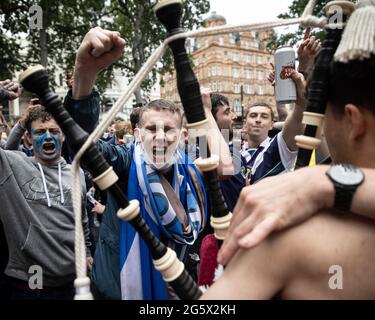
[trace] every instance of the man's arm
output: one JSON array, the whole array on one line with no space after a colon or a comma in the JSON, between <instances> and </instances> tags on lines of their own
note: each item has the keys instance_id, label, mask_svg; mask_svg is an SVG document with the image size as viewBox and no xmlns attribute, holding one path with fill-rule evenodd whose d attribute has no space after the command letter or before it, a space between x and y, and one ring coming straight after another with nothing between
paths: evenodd
<instances>
[{"instance_id":1,"label":"man's arm","mask_svg":"<svg viewBox=\"0 0 375 320\"><path fill-rule=\"evenodd\" d=\"M228 178L234 174L234 167L233 162L230 151L228 145L220 131L211 111L211 105L210 94L209 90L205 88L201 88L202 98L206 117L208 121L210 129L207 133L208 137L208 145L212 154L218 155L220 160L218 170L218 174L223 177L227 176Z\"/></svg>"},{"instance_id":2,"label":"man's arm","mask_svg":"<svg viewBox=\"0 0 375 320\"><path fill-rule=\"evenodd\" d=\"M5 149L10 150L19 150L21 142L23 135L26 130L25 127L24 129L18 121L15 126L11 130L6 143L5 148Z\"/></svg>"},{"instance_id":3,"label":"man's arm","mask_svg":"<svg viewBox=\"0 0 375 320\"><path fill-rule=\"evenodd\" d=\"M12 81L8 79L7 79L3 81L0 81L0 102L3 101L9 100L11 101L16 99L21 95L22 91L22 90L18 83Z\"/></svg>"},{"instance_id":4,"label":"man's arm","mask_svg":"<svg viewBox=\"0 0 375 320\"><path fill-rule=\"evenodd\" d=\"M278 121L280 122L284 122L288 115L288 112L286 108L286 105L283 103L276 102L276 106L278 117ZM267 79L274 88L275 86L275 68L273 63L272 62L270 63L271 69L267 77Z\"/></svg>"},{"instance_id":5,"label":"man's arm","mask_svg":"<svg viewBox=\"0 0 375 320\"><path fill-rule=\"evenodd\" d=\"M289 114L285 122L282 132L282 136L287 146L290 151L294 151L299 150L295 142L295 136L302 134L304 129L304 125L302 124L303 114L306 108L307 102L305 95L306 89L306 83L303 75L294 70L290 71L289 77L295 82L297 91L297 99L295 105L293 109Z\"/></svg>"},{"instance_id":6,"label":"man's arm","mask_svg":"<svg viewBox=\"0 0 375 320\"><path fill-rule=\"evenodd\" d=\"M311 29L308 27L305 31L303 42L302 42L297 51L299 64L298 67L298 72L302 73L306 79L311 72L314 66L314 62L316 57L319 53L321 49L320 42L313 36L310 37L310 33Z\"/></svg>"},{"instance_id":7,"label":"man's arm","mask_svg":"<svg viewBox=\"0 0 375 320\"><path fill-rule=\"evenodd\" d=\"M29 104L23 113L21 117L9 134L6 146L6 149L11 150L19 150L20 145L23 135L24 134L26 130L25 128L27 119L28 119L30 112L38 105L34 105L29 103Z\"/></svg>"},{"instance_id":8,"label":"man's arm","mask_svg":"<svg viewBox=\"0 0 375 320\"><path fill-rule=\"evenodd\" d=\"M270 234L275 231L282 230L305 221L320 210L334 207L334 188L332 183L325 174L329 167L321 165L312 167L304 168L294 172L265 179L254 185L244 188L241 194L233 213L233 218L225 240L219 253L219 262L225 266L232 258L239 248L251 248L258 245ZM358 188L353 198L351 211L356 214L375 219L375 199L372 194L375 187L375 169L363 169L365 176L365 180Z\"/></svg>"},{"instance_id":9,"label":"man's arm","mask_svg":"<svg viewBox=\"0 0 375 320\"><path fill-rule=\"evenodd\" d=\"M85 36L77 52L75 66L73 87L65 99L65 106L76 122L86 131L90 133L94 130L98 123L100 106L99 103L99 96L97 92L93 90L94 83L99 73L106 68L119 59L124 49L124 41L120 36L118 32L110 31L97 27L90 30ZM106 159L114 168L117 173L122 174L119 171L126 169L130 164L129 157L129 150L123 147L110 146L100 140L98 146L103 155ZM123 159L125 162L120 163Z\"/></svg>"},{"instance_id":10,"label":"man's arm","mask_svg":"<svg viewBox=\"0 0 375 320\"><path fill-rule=\"evenodd\" d=\"M298 55L299 63L298 72L294 70L290 72L289 76L296 83L297 99L294 109L290 113L286 119L284 127L282 131L282 135L287 145L289 150L294 151L298 149L298 148L295 142L295 136L303 133L304 127L302 123L303 115L307 105L306 92L306 84L305 79L313 67L315 58L319 52L321 48L319 41L316 40L314 36L310 37L310 31L308 28L305 33L304 40L298 50Z\"/></svg>"},{"instance_id":11,"label":"man's arm","mask_svg":"<svg viewBox=\"0 0 375 320\"><path fill-rule=\"evenodd\" d=\"M92 91L96 78L101 71L107 68L120 58L124 50L125 42L118 32L104 30L99 27L97 27L90 30L85 36L79 48L76 56L72 94L72 98L77 100L90 95Z\"/></svg>"},{"instance_id":12,"label":"man's arm","mask_svg":"<svg viewBox=\"0 0 375 320\"><path fill-rule=\"evenodd\" d=\"M294 262L292 254L288 254L288 259L285 258L285 254L292 248L287 246L285 236L280 236L277 234L264 241L257 247L250 250L239 250L225 269L223 274L209 289L202 297L202 299L222 299L239 300L270 299L277 295L284 287L286 283Z\"/></svg>"}]
</instances>

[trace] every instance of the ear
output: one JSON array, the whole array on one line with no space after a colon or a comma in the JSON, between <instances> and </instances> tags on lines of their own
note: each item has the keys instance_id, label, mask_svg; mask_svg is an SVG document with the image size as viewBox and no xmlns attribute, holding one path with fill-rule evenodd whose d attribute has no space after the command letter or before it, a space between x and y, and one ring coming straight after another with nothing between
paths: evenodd
<instances>
[{"instance_id":1,"label":"ear","mask_svg":"<svg viewBox=\"0 0 375 320\"><path fill-rule=\"evenodd\" d=\"M66 135L62 134L61 138L61 142L62 144L65 140L65 136Z\"/></svg>"},{"instance_id":2,"label":"ear","mask_svg":"<svg viewBox=\"0 0 375 320\"><path fill-rule=\"evenodd\" d=\"M27 131L25 131L25 134L27 138L28 138L31 143L32 143L32 141L30 133Z\"/></svg>"},{"instance_id":3,"label":"ear","mask_svg":"<svg viewBox=\"0 0 375 320\"><path fill-rule=\"evenodd\" d=\"M188 130L186 128L182 128L181 131L182 131L181 135L181 139L179 139L184 141L188 139Z\"/></svg>"},{"instance_id":4,"label":"ear","mask_svg":"<svg viewBox=\"0 0 375 320\"><path fill-rule=\"evenodd\" d=\"M363 136L366 132L366 124L365 115L362 110L355 105L351 104L347 104L346 106L345 104L344 110L345 120L347 125L348 131L348 137L351 142L354 142L363 137Z\"/></svg>"}]
</instances>

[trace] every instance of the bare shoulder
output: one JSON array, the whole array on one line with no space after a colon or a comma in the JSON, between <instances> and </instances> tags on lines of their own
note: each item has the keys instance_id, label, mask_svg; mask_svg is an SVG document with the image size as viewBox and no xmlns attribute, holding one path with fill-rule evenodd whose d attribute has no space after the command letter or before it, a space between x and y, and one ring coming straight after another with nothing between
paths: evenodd
<instances>
[{"instance_id":1,"label":"bare shoulder","mask_svg":"<svg viewBox=\"0 0 375 320\"><path fill-rule=\"evenodd\" d=\"M203 297L207 299L268 299L278 295L283 298L290 299L375 299L375 249L375 221L350 214L346 214L331 212L321 212L315 216L301 224L283 231L274 233L256 247L248 250L239 250L227 266L223 275ZM336 275L345 279L341 283L339 278L332 278Z\"/></svg>"},{"instance_id":2,"label":"bare shoulder","mask_svg":"<svg viewBox=\"0 0 375 320\"><path fill-rule=\"evenodd\" d=\"M295 264L295 269L289 278L283 293L283 297L294 298L308 298L331 299L341 298L350 299L375 297L375 280L369 280L374 279L375 269L373 262L375 258L375 221L352 214L329 211L321 212L304 223L288 230L284 234L291 249ZM337 280L333 278L337 274Z\"/></svg>"},{"instance_id":3,"label":"bare shoulder","mask_svg":"<svg viewBox=\"0 0 375 320\"><path fill-rule=\"evenodd\" d=\"M310 257L306 251L307 249L311 252L319 253L317 260L327 259L327 256L335 256L336 259L346 259L349 254L352 258L355 252L369 253L374 251L375 241L375 221L367 218L348 213L343 213L332 211L322 211L304 223L288 230L285 235L296 252L300 254L306 252L302 255L304 261Z\"/></svg>"}]
</instances>

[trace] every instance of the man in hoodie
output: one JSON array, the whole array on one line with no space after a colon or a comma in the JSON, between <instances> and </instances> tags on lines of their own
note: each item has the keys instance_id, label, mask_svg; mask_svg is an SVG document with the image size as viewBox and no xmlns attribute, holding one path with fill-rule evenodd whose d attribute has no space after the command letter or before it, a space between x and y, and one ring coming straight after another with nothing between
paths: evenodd
<instances>
[{"instance_id":1,"label":"man in hoodie","mask_svg":"<svg viewBox=\"0 0 375 320\"><path fill-rule=\"evenodd\" d=\"M64 135L52 116L41 107L37 107L30 112L25 124L26 129L34 148L34 157L27 157L23 152L0 150L0 202L2 206L0 213L0 218L4 226L5 235L9 246L9 259L5 272L10 279L12 295L12 299L72 299L74 294L73 281L75 277L74 256L74 219L71 194L71 168L61 156L61 147L64 140ZM83 225L86 239L88 239L88 229L86 213L84 209ZM82 182L82 194L86 193L85 186ZM81 206L85 208L85 197ZM88 240L85 245L90 246Z\"/></svg>"}]
</instances>

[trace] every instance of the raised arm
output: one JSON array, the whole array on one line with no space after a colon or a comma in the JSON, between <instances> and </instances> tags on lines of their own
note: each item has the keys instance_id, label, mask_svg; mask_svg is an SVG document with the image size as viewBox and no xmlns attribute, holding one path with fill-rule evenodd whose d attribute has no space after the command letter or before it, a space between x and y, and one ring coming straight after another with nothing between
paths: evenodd
<instances>
[{"instance_id":1,"label":"raised arm","mask_svg":"<svg viewBox=\"0 0 375 320\"><path fill-rule=\"evenodd\" d=\"M306 94L306 82L304 76L300 73L294 70L288 71L288 76L295 82L297 91L297 99L294 107L292 111L290 111L288 116L283 127L282 134L283 139L286 143L289 150L294 151L299 150L295 142L295 136L302 134L304 129L304 125L302 124L303 114L306 108L307 103Z\"/></svg>"},{"instance_id":2,"label":"raised arm","mask_svg":"<svg viewBox=\"0 0 375 320\"><path fill-rule=\"evenodd\" d=\"M115 62L121 57L126 42L120 36L119 32L104 30L99 27L95 27L86 34L79 48L76 56L72 94L72 99L81 99L90 95L92 91L96 78L101 71L107 68Z\"/></svg>"},{"instance_id":3,"label":"raised arm","mask_svg":"<svg viewBox=\"0 0 375 320\"><path fill-rule=\"evenodd\" d=\"M6 143L6 147L4 147L8 150L19 150L22 138L26 130L25 126L26 120L28 117L30 112L35 106L31 104L29 104L20 119L12 129L9 134L8 139Z\"/></svg>"},{"instance_id":4,"label":"raised arm","mask_svg":"<svg viewBox=\"0 0 375 320\"><path fill-rule=\"evenodd\" d=\"M25 133L26 130L18 121L15 126L12 128L10 132L7 140L5 145L5 149L10 150L20 150L20 146L22 139L24 133Z\"/></svg>"},{"instance_id":5,"label":"raised arm","mask_svg":"<svg viewBox=\"0 0 375 320\"><path fill-rule=\"evenodd\" d=\"M91 133L99 123L100 99L98 93L92 89L96 79L100 72L118 60L123 51L124 45L124 41L120 36L118 32L110 31L97 27L90 30L85 36L78 50L76 57L73 86L72 91L69 92L64 101L65 106L73 118L86 132ZM114 168L117 173L121 175L120 169L127 168L130 159L124 155L129 153L125 147L121 147L110 146L103 142L99 142L98 146L106 159ZM122 164L118 165L120 161Z\"/></svg>"},{"instance_id":6,"label":"raised arm","mask_svg":"<svg viewBox=\"0 0 375 320\"><path fill-rule=\"evenodd\" d=\"M232 159L228 145L220 131L211 111L212 105L211 106L210 91L205 88L201 88L201 92L203 103L205 110L205 114L209 122L210 130L207 134L208 138L208 143L210 150L212 154L217 154L220 159L218 170L218 175L224 177L226 176L231 177L234 173L234 168Z\"/></svg>"}]
</instances>

